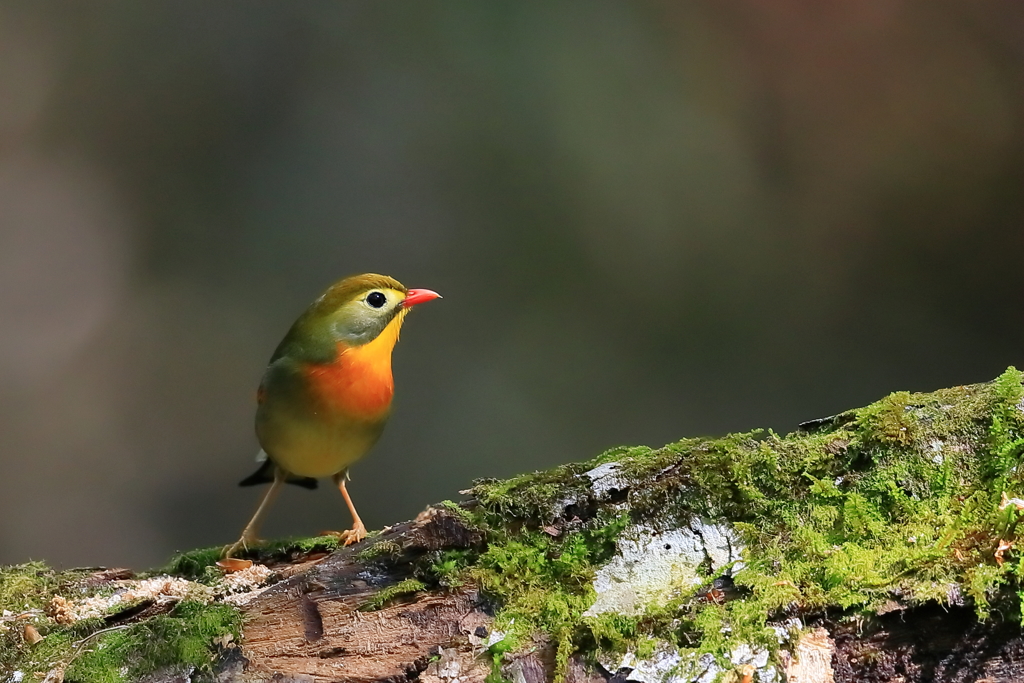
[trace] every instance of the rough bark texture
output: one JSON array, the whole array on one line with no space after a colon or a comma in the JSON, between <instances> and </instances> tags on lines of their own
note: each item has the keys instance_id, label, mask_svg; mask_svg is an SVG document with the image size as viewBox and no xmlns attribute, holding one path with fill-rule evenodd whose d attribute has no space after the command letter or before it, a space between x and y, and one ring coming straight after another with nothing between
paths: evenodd
<instances>
[{"instance_id":1,"label":"rough bark texture","mask_svg":"<svg viewBox=\"0 0 1024 683\"><path fill-rule=\"evenodd\" d=\"M410 576L411 567L405 562L429 549L462 548L476 539L455 515L434 509L424 520L395 527L380 538L400 544L404 552L382 572L380 562L370 569L358 559L356 549L341 550L269 589L246 608L247 619L241 653L226 659L219 681L290 681L363 683L450 682L474 683L484 680L493 668L481 644L490 632L493 617L475 589L419 593L374 612L359 611L377 592ZM787 658L786 680L796 683L911 683L930 681L937 683L1007 683L1024 680L1024 641L1019 624L998 618L981 623L971 608L928 606L895 610L873 619L841 624L824 614L809 623L812 627ZM540 643L501 666L506 678L517 683L539 683L552 680L554 664L550 648ZM609 672L576 656L571 660L564 679L569 683L625 682L632 680L629 670Z\"/></svg>"},{"instance_id":2,"label":"rough bark texture","mask_svg":"<svg viewBox=\"0 0 1024 683\"><path fill-rule=\"evenodd\" d=\"M807 424L788 436L755 432L714 439L689 439L659 449L614 449L592 461L474 487L464 503L440 505L351 547L325 553L313 542L253 553L252 584L242 585L214 568L215 550L187 554L147 583L118 570L57 573L35 564L0 570L0 607L13 605L0 618L0 671L0 683L27 681L106 683L125 680L255 682L446 683L566 681L570 683L701 683L1004 682L1024 680L1024 643L1020 622L1022 558L1015 550L1018 523L1024 514L1024 393L1020 374L1011 369L995 382L925 394L894 394L871 406ZM132 596L89 617L85 597L120 591Z\"/></svg>"},{"instance_id":3,"label":"rough bark texture","mask_svg":"<svg viewBox=\"0 0 1024 683\"><path fill-rule=\"evenodd\" d=\"M247 606L243 653L247 661L245 680L277 680L276 676L301 676L310 681L389 681L401 683L422 678L433 661L457 660L468 665L459 671L465 681L473 658L461 656L471 652L470 635L489 632L491 618L481 607L478 592L470 588L417 594L413 599L401 600L401 596L376 611L360 611L383 590L411 577L413 568L401 559L417 557L431 550L464 548L481 541L480 535L464 527L454 515L438 511L415 523L399 525L375 539L375 543L394 544L398 550L395 558L368 566L358 560L357 549L344 549L271 588ZM482 679L491 669L480 666Z\"/></svg>"}]
</instances>

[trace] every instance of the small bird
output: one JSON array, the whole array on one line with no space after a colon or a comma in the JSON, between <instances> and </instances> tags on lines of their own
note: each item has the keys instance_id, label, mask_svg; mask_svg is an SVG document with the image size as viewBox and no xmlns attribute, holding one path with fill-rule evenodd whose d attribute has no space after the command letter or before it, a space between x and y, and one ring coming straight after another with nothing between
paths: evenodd
<instances>
[{"instance_id":1,"label":"small bird","mask_svg":"<svg viewBox=\"0 0 1024 683\"><path fill-rule=\"evenodd\" d=\"M390 415L393 392L391 356L404 320L411 307L441 297L428 289L409 289L391 277L375 274L363 274L342 279L326 290L294 323L273 354L257 391L256 434L262 449L258 457L263 463L255 473L239 483L243 486L272 483L238 541L224 550L226 558L258 542L257 534L262 518L285 482L316 489L318 477L331 477L338 487L353 518L353 529L336 533L345 546L364 539L367 532L346 489L347 469L370 450L379 438Z\"/></svg>"}]
</instances>

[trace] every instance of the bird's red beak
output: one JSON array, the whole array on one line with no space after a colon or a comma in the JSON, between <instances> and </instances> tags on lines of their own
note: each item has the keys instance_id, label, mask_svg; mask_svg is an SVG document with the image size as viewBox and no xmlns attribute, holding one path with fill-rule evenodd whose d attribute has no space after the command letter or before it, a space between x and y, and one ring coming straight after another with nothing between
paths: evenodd
<instances>
[{"instance_id":1,"label":"bird's red beak","mask_svg":"<svg viewBox=\"0 0 1024 683\"><path fill-rule=\"evenodd\" d=\"M426 289L410 289L402 304L404 308L407 308L442 297L436 292Z\"/></svg>"}]
</instances>

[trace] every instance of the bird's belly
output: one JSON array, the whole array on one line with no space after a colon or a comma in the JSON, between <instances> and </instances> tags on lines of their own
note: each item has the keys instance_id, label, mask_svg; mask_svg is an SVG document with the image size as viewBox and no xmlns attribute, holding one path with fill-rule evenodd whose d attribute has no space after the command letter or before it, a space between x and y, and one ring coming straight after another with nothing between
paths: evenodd
<instances>
[{"instance_id":1,"label":"bird's belly","mask_svg":"<svg viewBox=\"0 0 1024 683\"><path fill-rule=\"evenodd\" d=\"M365 455L378 440L383 430L385 420L363 421L344 419L325 421L294 416L280 415L273 419L257 421L257 435L264 450L275 463L294 475L318 478L331 476L344 470Z\"/></svg>"}]
</instances>

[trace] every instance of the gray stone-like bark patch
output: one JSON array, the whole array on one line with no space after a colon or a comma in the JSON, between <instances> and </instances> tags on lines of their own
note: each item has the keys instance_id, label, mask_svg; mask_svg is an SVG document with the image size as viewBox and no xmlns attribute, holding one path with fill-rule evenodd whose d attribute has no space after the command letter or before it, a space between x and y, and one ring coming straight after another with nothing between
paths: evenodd
<instances>
[{"instance_id":1,"label":"gray stone-like bark patch","mask_svg":"<svg viewBox=\"0 0 1024 683\"><path fill-rule=\"evenodd\" d=\"M694 518L688 527L660 532L646 525L638 525L625 530L619 540L617 555L598 571L593 584L598 598L584 615L592 617L605 613L636 615L642 613L646 605L662 603L682 591L692 589L706 580L705 571L718 572L730 564L739 562L742 547L733 529L725 524L708 522Z\"/></svg>"}]
</instances>

